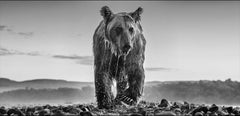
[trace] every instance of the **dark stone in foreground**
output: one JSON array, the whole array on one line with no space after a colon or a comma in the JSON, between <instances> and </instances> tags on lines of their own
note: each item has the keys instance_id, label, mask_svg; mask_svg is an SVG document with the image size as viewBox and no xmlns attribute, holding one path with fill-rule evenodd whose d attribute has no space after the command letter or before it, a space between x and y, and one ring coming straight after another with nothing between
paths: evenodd
<instances>
[{"instance_id":1,"label":"dark stone in foreground","mask_svg":"<svg viewBox=\"0 0 240 116\"><path fill-rule=\"evenodd\" d=\"M76 104L64 106L53 106L49 105L39 106L29 106L15 107L7 108L3 106L1 107L0 105L0 116L10 116L14 115L19 116L93 116L98 115L107 116L105 115L112 116L155 116L153 115L160 116L166 116L164 115L173 116L179 115L196 116L214 116L221 115L219 116L226 115L240 115L240 107L231 107L219 106L215 104L209 106L202 104L204 105L194 104L190 104L186 102L169 102L168 100L164 99L159 103L155 103L143 101L139 102L139 104L135 106L131 106L119 105L112 109L98 109L96 104Z\"/></svg>"}]
</instances>

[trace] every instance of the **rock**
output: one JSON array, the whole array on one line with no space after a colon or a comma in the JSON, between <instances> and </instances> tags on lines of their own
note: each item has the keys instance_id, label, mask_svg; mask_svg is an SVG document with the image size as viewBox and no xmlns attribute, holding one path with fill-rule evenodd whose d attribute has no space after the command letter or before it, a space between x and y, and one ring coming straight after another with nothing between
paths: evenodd
<instances>
[{"instance_id":1,"label":"rock","mask_svg":"<svg viewBox=\"0 0 240 116\"><path fill-rule=\"evenodd\" d=\"M214 103L209 109L210 112L217 112L218 110L218 105L217 107Z\"/></svg>"},{"instance_id":2,"label":"rock","mask_svg":"<svg viewBox=\"0 0 240 116\"><path fill-rule=\"evenodd\" d=\"M172 105L165 99L164 98L158 106L157 103L153 103L147 102L144 106L143 104L135 106L127 107L123 105L116 106L115 108L111 109L100 109L95 106L97 105L85 105L87 104L82 105L54 106L47 105L43 106L29 106L31 107L24 106L16 108L16 107L9 108L1 107L0 105L0 116L14 115L19 116L91 116L95 115L108 116L153 116L157 115L158 116L168 115L173 116L177 115L182 116L182 115L191 116L207 116L228 115L240 115L240 107L221 107L214 104L210 106L206 105L192 104L190 105L189 103L185 102L176 102Z\"/></svg>"},{"instance_id":3,"label":"rock","mask_svg":"<svg viewBox=\"0 0 240 116\"><path fill-rule=\"evenodd\" d=\"M145 116L146 114L146 110L145 109L140 107L139 109L138 107L138 113L142 114L142 116Z\"/></svg>"},{"instance_id":4,"label":"rock","mask_svg":"<svg viewBox=\"0 0 240 116\"><path fill-rule=\"evenodd\" d=\"M16 108L12 108L14 109L9 109L7 112L8 116L13 115L11 114L19 116L24 116L25 114Z\"/></svg>"},{"instance_id":5,"label":"rock","mask_svg":"<svg viewBox=\"0 0 240 116\"><path fill-rule=\"evenodd\" d=\"M153 107L155 107L157 105L154 103L152 101L149 105Z\"/></svg>"},{"instance_id":6,"label":"rock","mask_svg":"<svg viewBox=\"0 0 240 116\"><path fill-rule=\"evenodd\" d=\"M181 113L181 109L179 108L175 108L177 109L174 109L175 114L177 112Z\"/></svg>"},{"instance_id":7,"label":"rock","mask_svg":"<svg viewBox=\"0 0 240 116\"><path fill-rule=\"evenodd\" d=\"M200 106L198 110L201 112L206 113L208 112L208 108L205 106Z\"/></svg>"},{"instance_id":8,"label":"rock","mask_svg":"<svg viewBox=\"0 0 240 116\"><path fill-rule=\"evenodd\" d=\"M146 115L144 116L155 116L153 112L146 112Z\"/></svg>"},{"instance_id":9,"label":"rock","mask_svg":"<svg viewBox=\"0 0 240 116\"><path fill-rule=\"evenodd\" d=\"M208 114L211 116L217 116L219 115L215 112L212 112Z\"/></svg>"},{"instance_id":10,"label":"rock","mask_svg":"<svg viewBox=\"0 0 240 116\"><path fill-rule=\"evenodd\" d=\"M168 101L166 99L162 99L160 105L159 103L158 107L168 107L170 105Z\"/></svg>"},{"instance_id":11,"label":"rock","mask_svg":"<svg viewBox=\"0 0 240 116\"><path fill-rule=\"evenodd\" d=\"M8 112L4 109L6 108L0 108L0 114L6 114Z\"/></svg>"},{"instance_id":12,"label":"rock","mask_svg":"<svg viewBox=\"0 0 240 116\"><path fill-rule=\"evenodd\" d=\"M131 108L126 111L128 112L134 113L138 112L138 109L137 108Z\"/></svg>"},{"instance_id":13,"label":"rock","mask_svg":"<svg viewBox=\"0 0 240 116\"><path fill-rule=\"evenodd\" d=\"M162 111L164 112L156 113L155 112L155 116L175 116L177 115L173 112L169 111Z\"/></svg>"},{"instance_id":14,"label":"rock","mask_svg":"<svg viewBox=\"0 0 240 116\"><path fill-rule=\"evenodd\" d=\"M143 104L146 105L146 101L141 100L139 103L139 104Z\"/></svg>"},{"instance_id":15,"label":"rock","mask_svg":"<svg viewBox=\"0 0 240 116\"><path fill-rule=\"evenodd\" d=\"M219 112L219 109L216 113L221 116L223 116L228 115L228 113L224 111L220 110ZM209 113L209 115L210 115L210 114Z\"/></svg>"},{"instance_id":16,"label":"rock","mask_svg":"<svg viewBox=\"0 0 240 116\"><path fill-rule=\"evenodd\" d=\"M227 107L225 108L229 114L233 113L233 107Z\"/></svg>"},{"instance_id":17,"label":"rock","mask_svg":"<svg viewBox=\"0 0 240 116\"><path fill-rule=\"evenodd\" d=\"M173 110L176 115L181 115L182 113L180 112L182 112L180 108L177 108Z\"/></svg>"},{"instance_id":18,"label":"rock","mask_svg":"<svg viewBox=\"0 0 240 116\"><path fill-rule=\"evenodd\" d=\"M142 114L138 113L133 113L128 116L144 116Z\"/></svg>"},{"instance_id":19,"label":"rock","mask_svg":"<svg viewBox=\"0 0 240 116\"><path fill-rule=\"evenodd\" d=\"M87 111L83 111L85 112L81 112L80 115L81 116L93 116L91 112Z\"/></svg>"},{"instance_id":20,"label":"rock","mask_svg":"<svg viewBox=\"0 0 240 116\"><path fill-rule=\"evenodd\" d=\"M233 109L233 114L238 115L240 115L240 109L238 109L237 107Z\"/></svg>"},{"instance_id":21,"label":"rock","mask_svg":"<svg viewBox=\"0 0 240 116\"><path fill-rule=\"evenodd\" d=\"M66 116L64 112L60 110L57 110L56 113L55 112L53 116Z\"/></svg>"},{"instance_id":22,"label":"rock","mask_svg":"<svg viewBox=\"0 0 240 116\"><path fill-rule=\"evenodd\" d=\"M45 112L46 111L42 110L40 111L39 111L38 115L41 116L45 116Z\"/></svg>"},{"instance_id":23,"label":"rock","mask_svg":"<svg viewBox=\"0 0 240 116\"><path fill-rule=\"evenodd\" d=\"M80 112L84 112L79 108L74 108L70 109L69 113L74 114L80 114Z\"/></svg>"},{"instance_id":24,"label":"rock","mask_svg":"<svg viewBox=\"0 0 240 116\"><path fill-rule=\"evenodd\" d=\"M44 110L46 114L50 114L50 109L46 109L48 108L44 109Z\"/></svg>"},{"instance_id":25,"label":"rock","mask_svg":"<svg viewBox=\"0 0 240 116\"><path fill-rule=\"evenodd\" d=\"M198 112L201 112L206 114L208 112L208 108L205 106L200 106L198 107L193 109L187 114L191 114L194 115Z\"/></svg>"},{"instance_id":26,"label":"rock","mask_svg":"<svg viewBox=\"0 0 240 116\"><path fill-rule=\"evenodd\" d=\"M179 108L184 104L182 104L179 102L174 102L172 106L172 108Z\"/></svg>"},{"instance_id":27,"label":"rock","mask_svg":"<svg viewBox=\"0 0 240 116\"><path fill-rule=\"evenodd\" d=\"M197 112L193 115L196 116L204 116L204 113L202 112Z\"/></svg>"},{"instance_id":28,"label":"rock","mask_svg":"<svg viewBox=\"0 0 240 116\"><path fill-rule=\"evenodd\" d=\"M196 108L196 105L191 103L190 105L190 109L192 109Z\"/></svg>"}]
</instances>

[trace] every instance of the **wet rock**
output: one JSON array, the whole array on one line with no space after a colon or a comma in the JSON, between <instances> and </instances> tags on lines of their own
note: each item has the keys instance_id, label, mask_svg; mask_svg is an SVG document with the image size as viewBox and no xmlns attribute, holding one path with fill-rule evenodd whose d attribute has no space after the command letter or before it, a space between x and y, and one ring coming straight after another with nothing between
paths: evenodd
<instances>
[{"instance_id":1,"label":"wet rock","mask_svg":"<svg viewBox=\"0 0 240 116\"><path fill-rule=\"evenodd\" d=\"M236 107L236 108L233 109L233 114L238 115L240 115L240 109Z\"/></svg>"},{"instance_id":2,"label":"wet rock","mask_svg":"<svg viewBox=\"0 0 240 116\"><path fill-rule=\"evenodd\" d=\"M26 115L25 114L16 108L12 108L14 109L9 109L7 112L8 116L13 115L22 116Z\"/></svg>"},{"instance_id":3,"label":"wet rock","mask_svg":"<svg viewBox=\"0 0 240 116\"><path fill-rule=\"evenodd\" d=\"M162 111L164 112L156 113L154 114L157 116L175 116L177 115L173 112L169 111Z\"/></svg>"},{"instance_id":4,"label":"wet rock","mask_svg":"<svg viewBox=\"0 0 240 116\"><path fill-rule=\"evenodd\" d=\"M192 103L190 105L190 109L195 109L196 107L196 105Z\"/></svg>"},{"instance_id":5,"label":"wet rock","mask_svg":"<svg viewBox=\"0 0 240 116\"><path fill-rule=\"evenodd\" d=\"M199 106L199 107L192 109L189 113L189 114L196 115L197 112L203 112L205 115L208 111L208 108L205 106Z\"/></svg>"},{"instance_id":6,"label":"wet rock","mask_svg":"<svg viewBox=\"0 0 240 116\"><path fill-rule=\"evenodd\" d=\"M147 111L146 116L155 116L153 112L148 112Z\"/></svg>"},{"instance_id":7,"label":"wet rock","mask_svg":"<svg viewBox=\"0 0 240 116\"><path fill-rule=\"evenodd\" d=\"M81 116L93 116L91 112L87 111L83 111L85 112L81 112L80 115Z\"/></svg>"},{"instance_id":8,"label":"wet rock","mask_svg":"<svg viewBox=\"0 0 240 116\"><path fill-rule=\"evenodd\" d=\"M128 116L144 116L142 114L138 113L133 113Z\"/></svg>"},{"instance_id":9,"label":"wet rock","mask_svg":"<svg viewBox=\"0 0 240 116\"><path fill-rule=\"evenodd\" d=\"M156 104L152 102L149 104L151 107L156 107Z\"/></svg>"},{"instance_id":10,"label":"wet rock","mask_svg":"<svg viewBox=\"0 0 240 116\"><path fill-rule=\"evenodd\" d=\"M26 113L26 115L33 115L33 114L35 111L36 110L32 107L27 107L25 111Z\"/></svg>"},{"instance_id":11,"label":"wet rock","mask_svg":"<svg viewBox=\"0 0 240 116\"><path fill-rule=\"evenodd\" d=\"M39 116L43 116L50 115L50 111L48 112L45 110L41 110L40 112L39 110L39 114L38 112Z\"/></svg>"},{"instance_id":12,"label":"wet rock","mask_svg":"<svg viewBox=\"0 0 240 116\"><path fill-rule=\"evenodd\" d=\"M128 112L134 113L138 112L138 109L137 108L131 108L126 111Z\"/></svg>"},{"instance_id":13,"label":"wet rock","mask_svg":"<svg viewBox=\"0 0 240 116\"><path fill-rule=\"evenodd\" d=\"M63 105L62 110L64 112L68 112L69 110L69 108L68 107L64 107Z\"/></svg>"},{"instance_id":14,"label":"wet rock","mask_svg":"<svg viewBox=\"0 0 240 116\"><path fill-rule=\"evenodd\" d=\"M196 116L204 116L204 113L202 112L197 112L193 115Z\"/></svg>"},{"instance_id":15,"label":"wet rock","mask_svg":"<svg viewBox=\"0 0 240 116\"><path fill-rule=\"evenodd\" d=\"M0 108L0 114L6 114L7 112L5 108Z\"/></svg>"},{"instance_id":16,"label":"wet rock","mask_svg":"<svg viewBox=\"0 0 240 116\"><path fill-rule=\"evenodd\" d=\"M155 109L154 112L154 114L157 114L162 112L162 109Z\"/></svg>"},{"instance_id":17,"label":"wet rock","mask_svg":"<svg viewBox=\"0 0 240 116\"><path fill-rule=\"evenodd\" d=\"M168 115L173 116L177 115L182 116L182 115L191 116L207 116L228 115L240 115L240 108L238 107L221 107L214 104L210 106L206 105L192 104L190 104L186 102L174 102L172 106L171 103L165 99L164 98L158 106L157 104L159 103L148 102L134 106L129 106L119 105L112 109L100 109L95 105L89 104L79 105L57 106L46 105L42 106L29 106L31 107L24 106L16 108L16 107L9 108L5 108L0 106L0 116L3 114L5 115L3 116L7 116L7 114L11 115L26 116L91 116L95 115L108 116L150 116L161 115L159 116Z\"/></svg>"},{"instance_id":18,"label":"wet rock","mask_svg":"<svg viewBox=\"0 0 240 116\"><path fill-rule=\"evenodd\" d=\"M146 101L141 100L139 103L139 104L143 104L146 105Z\"/></svg>"},{"instance_id":19,"label":"wet rock","mask_svg":"<svg viewBox=\"0 0 240 116\"><path fill-rule=\"evenodd\" d=\"M184 104L182 104L179 102L174 102L172 106L173 110L175 108L179 108Z\"/></svg>"},{"instance_id":20,"label":"wet rock","mask_svg":"<svg viewBox=\"0 0 240 116\"><path fill-rule=\"evenodd\" d=\"M197 109L201 112L206 113L208 112L208 107L204 106L201 106Z\"/></svg>"},{"instance_id":21,"label":"wet rock","mask_svg":"<svg viewBox=\"0 0 240 116\"><path fill-rule=\"evenodd\" d=\"M169 107L165 107L164 110L166 111L170 111L172 109Z\"/></svg>"},{"instance_id":22,"label":"wet rock","mask_svg":"<svg viewBox=\"0 0 240 116\"><path fill-rule=\"evenodd\" d=\"M233 107L227 107L225 108L226 110L229 114L233 113Z\"/></svg>"},{"instance_id":23,"label":"wet rock","mask_svg":"<svg viewBox=\"0 0 240 116\"><path fill-rule=\"evenodd\" d=\"M211 112L217 112L218 110L218 106L214 104L209 108L210 113Z\"/></svg>"},{"instance_id":24,"label":"wet rock","mask_svg":"<svg viewBox=\"0 0 240 116\"><path fill-rule=\"evenodd\" d=\"M151 104L150 102L147 106L148 108L152 108L156 107L156 104L151 102Z\"/></svg>"},{"instance_id":25,"label":"wet rock","mask_svg":"<svg viewBox=\"0 0 240 116\"><path fill-rule=\"evenodd\" d=\"M188 102L184 101L183 105L181 106L181 110L188 112L190 109L190 104Z\"/></svg>"},{"instance_id":26,"label":"wet rock","mask_svg":"<svg viewBox=\"0 0 240 116\"><path fill-rule=\"evenodd\" d=\"M74 114L80 114L80 112L84 112L79 108L73 108L69 110L69 113Z\"/></svg>"},{"instance_id":27,"label":"wet rock","mask_svg":"<svg viewBox=\"0 0 240 116\"><path fill-rule=\"evenodd\" d=\"M160 105L159 103L158 107L168 107L170 105L168 101L166 99L162 99Z\"/></svg>"},{"instance_id":28,"label":"wet rock","mask_svg":"<svg viewBox=\"0 0 240 116\"><path fill-rule=\"evenodd\" d=\"M57 110L56 113L55 112L53 116L66 116L64 112L60 110Z\"/></svg>"},{"instance_id":29,"label":"wet rock","mask_svg":"<svg viewBox=\"0 0 240 116\"><path fill-rule=\"evenodd\" d=\"M216 113L221 116L228 115L228 113L222 110L218 110ZM209 115L211 114L210 112Z\"/></svg>"},{"instance_id":30,"label":"wet rock","mask_svg":"<svg viewBox=\"0 0 240 116\"><path fill-rule=\"evenodd\" d=\"M145 116L146 114L146 109L140 107L138 110L138 113L142 114L142 116Z\"/></svg>"},{"instance_id":31,"label":"wet rock","mask_svg":"<svg viewBox=\"0 0 240 116\"><path fill-rule=\"evenodd\" d=\"M174 108L174 112L177 114L181 114L181 109L180 108L176 108L175 110Z\"/></svg>"}]
</instances>

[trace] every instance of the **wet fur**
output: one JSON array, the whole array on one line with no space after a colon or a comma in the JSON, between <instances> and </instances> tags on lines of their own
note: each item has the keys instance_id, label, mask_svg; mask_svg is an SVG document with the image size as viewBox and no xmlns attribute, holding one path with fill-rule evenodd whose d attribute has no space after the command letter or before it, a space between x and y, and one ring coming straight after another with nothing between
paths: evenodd
<instances>
[{"instance_id":1,"label":"wet fur","mask_svg":"<svg viewBox=\"0 0 240 116\"><path fill-rule=\"evenodd\" d=\"M95 84L95 88L98 106L100 108L109 108L113 107L116 100L113 95L112 91L113 80L116 80L117 84L117 97L123 95L131 99L135 102L137 102L139 97L142 95L145 77L143 65L145 58L144 54L145 50L146 41L143 35L141 26L139 22L141 18L137 17L140 18L135 22L139 31L134 37L133 46L132 50L128 54L124 56L117 52L119 48L110 41L107 37L106 31L109 31L106 26L113 20L111 19L105 18L99 25L95 31L93 39L94 66ZM112 11L103 11L107 13ZM106 15L112 15L110 14L105 14Z\"/></svg>"}]
</instances>

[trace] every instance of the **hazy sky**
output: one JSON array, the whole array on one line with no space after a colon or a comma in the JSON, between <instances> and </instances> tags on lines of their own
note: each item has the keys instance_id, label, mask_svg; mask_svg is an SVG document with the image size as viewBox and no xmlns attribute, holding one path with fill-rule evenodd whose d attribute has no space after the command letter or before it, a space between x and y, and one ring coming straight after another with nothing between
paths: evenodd
<instances>
[{"instance_id":1,"label":"hazy sky","mask_svg":"<svg viewBox=\"0 0 240 116\"><path fill-rule=\"evenodd\" d=\"M234 1L230 2L224 1L193 1L153 1L145 2L135 1L131 2L123 1L103 1L99 2L93 1L59 1L55 2L45 1L36 2L30 1L14 1L10 2L4 1L0 1L0 77L4 77L20 81L29 79L44 78L61 79L79 81L93 81L92 48L92 38L95 30L102 18L99 12L102 6L107 5L111 8L113 12L131 12L135 10L140 6L144 9L142 16L142 25L147 42L146 51L146 58L144 66L146 71L146 81L151 81L156 80L160 81L183 80L198 80L202 79L207 80L224 80L228 78L240 81L240 1Z\"/></svg>"}]
</instances>

